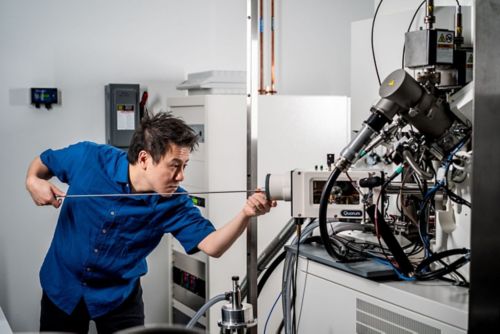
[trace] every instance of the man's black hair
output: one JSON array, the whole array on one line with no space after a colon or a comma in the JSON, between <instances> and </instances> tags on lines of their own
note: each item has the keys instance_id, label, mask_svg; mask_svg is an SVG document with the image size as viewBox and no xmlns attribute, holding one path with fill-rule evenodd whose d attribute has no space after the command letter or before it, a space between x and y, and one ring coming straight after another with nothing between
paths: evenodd
<instances>
[{"instance_id":1,"label":"man's black hair","mask_svg":"<svg viewBox=\"0 0 500 334\"><path fill-rule=\"evenodd\" d=\"M144 150L152 156L154 163L158 163L164 154L170 150L172 144L182 147L188 147L192 153L198 144L198 135L182 120L174 116L170 113L161 112L154 115L146 112L141 121L140 127L135 131L131 140L128 152L128 161L132 164L136 164L140 150Z\"/></svg>"}]
</instances>

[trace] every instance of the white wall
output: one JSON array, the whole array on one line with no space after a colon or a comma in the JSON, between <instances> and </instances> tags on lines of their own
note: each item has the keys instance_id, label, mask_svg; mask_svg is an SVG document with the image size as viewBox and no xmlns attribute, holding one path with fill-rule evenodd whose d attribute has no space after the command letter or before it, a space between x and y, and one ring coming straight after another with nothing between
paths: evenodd
<instances>
[{"instance_id":1,"label":"white wall","mask_svg":"<svg viewBox=\"0 0 500 334\"><path fill-rule=\"evenodd\" d=\"M277 92L285 94L334 95L350 95L350 22L373 16L373 7L370 0L353 0L349 1L333 0L313 0L307 1L295 0L275 2L281 5L278 12L281 16L277 20L277 25L280 30L278 37L281 41L277 48L279 58L277 64L278 77Z\"/></svg>"},{"instance_id":2,"label":"white wall","mask_svg":"<svg viewBox=\"0 0 500 334\"><path fill-rule=\"evenodd\" d=\"M1 176L0 213L0 303L14 331L32 331L38 328L40 289L38 279L38 271L53 234L58 211L49 207L35 207L24 187L25 172L30 161L44 149L62 147L79 140L104 141L104 86L108 83L139 83L150 90L153 110L165 110L165 96L180 95L174 88L190 72L212 69L245 69L246 46L246 0L169 0L86 0L1 0L0 5L0 144L3 152ZM345 95L349 93L349 37L351 21L369 17L373 11L372 0L341 1L317 0L307 3L297 0L290 0L280 10L280 61L278 87L283 94L328 94ZM144 280L147 322L165 321L165 285L167 262L164 242L149 259L150 272ZM63 103L49 111L30 107L28 99L29 87L59 87Z\"/></svg>"},{"instance_id":3,"label":"white wall","mask_svg":"<svg viewBox=\"0 0 500 334\"><path fill-rule=\"evenodd\" d=\"M49 207L35 207L24 188L24 177L27 166L32 158L48 147L61 147L75 141L88 140L104 142L104 86L108 83L139 83L161 93L178 94L173 87L185 77L186 72L210 68L217 53L210 40L217 29L224 29L225 25L217 22L214 1L193 0L181 1L141 0L76 1L54 0L39 1L17 0L0 2L0 37L1 45L0 78L0 105L1 121L0 144L5 153L2 159L0 246L0 303L14 331L28 331L38 329L40 288L38 281L38 270L51 240L58 211ZM166 308L164 288L167 271L164 243L149 259L151 272L144 281L147 321L165 321ZM63 104L48 111L44 109L38 110L28 105L28 89L35 86L58 87L61 91ZM228 57L220 61L235 67L244 61Z\"/></svg>"}]
</instances>

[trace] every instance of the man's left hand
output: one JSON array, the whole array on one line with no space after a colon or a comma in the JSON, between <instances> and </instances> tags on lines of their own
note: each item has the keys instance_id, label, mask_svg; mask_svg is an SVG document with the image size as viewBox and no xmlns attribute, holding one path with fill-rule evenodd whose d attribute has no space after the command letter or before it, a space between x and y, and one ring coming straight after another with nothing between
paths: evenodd
<instances>
[{"instance_id":1,"label":"man's left hand","mask_svg":"<svg viewBox=\"0 0 500 334\"><path fill-rule=\"evenodd\" d=\"M252 196L248 197L244 207L243 212L249 217L253 217L263 215L270 211L272 207L277 207L277 201L271 201L267 200L265 193L260 190L261 189L256 189L256 192Z\"/></svg>"}]
</instances>

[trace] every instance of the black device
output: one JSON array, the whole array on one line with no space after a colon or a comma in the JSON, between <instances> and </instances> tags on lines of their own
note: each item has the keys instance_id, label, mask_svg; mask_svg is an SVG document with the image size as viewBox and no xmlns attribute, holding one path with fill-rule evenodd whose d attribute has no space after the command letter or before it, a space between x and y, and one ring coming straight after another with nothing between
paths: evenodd
<instances>
[{"instance_id":1,"label":"black device","mask_svg":"<svg viewBox=\"0 0 500 334\"><path fill-rule=\"evenodd\" d=\"M473 48L460 48L455 50L454 55L454 67L457 68L457 85L463 86L472 81L473 75L473 63L474 65L473 57Z\"/></svg>"},{"instance_id":2,"label":"black device","mask_svg":"<svg viewBox=\"0 0 500 334\"><path fill-rule=\"evenodd\" d=\"M57 88L31 88L31 102L36 108L40 108L42 105L51 110L52 104L58 104L58 92Z\"/></svg>"},{"instance_id":3,"label":"black device","mask_svg":"<svg viewBox=\"0 0 500 334\"><path fill-rule=\"evenodd\" d=\"M405 35L405 45L406 49L405 54L405 66L412 68L429 67L439 65L453 65L454 45L454 35L455 37L454 31L437 29L435 30L426 29L407 32Z\"/></svg>"},{"instance_id":4,"label":"black device","mask_svg":"<svg viewBox=\"0 0 500 334\"><path fill-rule=\"evenodd\" d=\"M140 88L139 84L108 84L105 88L105 105L106 143L121 148L128 148L132 136L140 121L140 109L139 105L140 93Z\"/></svg>"}]
</instances>

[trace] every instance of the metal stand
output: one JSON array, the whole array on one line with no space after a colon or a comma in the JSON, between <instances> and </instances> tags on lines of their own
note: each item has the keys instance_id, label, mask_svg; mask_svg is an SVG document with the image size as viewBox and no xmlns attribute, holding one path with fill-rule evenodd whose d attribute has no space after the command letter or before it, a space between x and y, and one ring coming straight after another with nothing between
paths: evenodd
<instances>
[{"instance_id":1,"label":"metal stand","mask_svg":"<svg viewBox=\"0 0 500 334\"><path fill-rule=\"evenodd\" d=\"M221 329L220 333L226 334L235 333L241 334L246 333L247 328L251 328L256 326L257 322L253 315L252 305L246 303L242 303L241 298L241 292L238 284L239 276L233 276L233 290L231 296L231 301L223 306L221 311L222 313L222 319L218 323Z\"/></svg>"}]
</instances>

